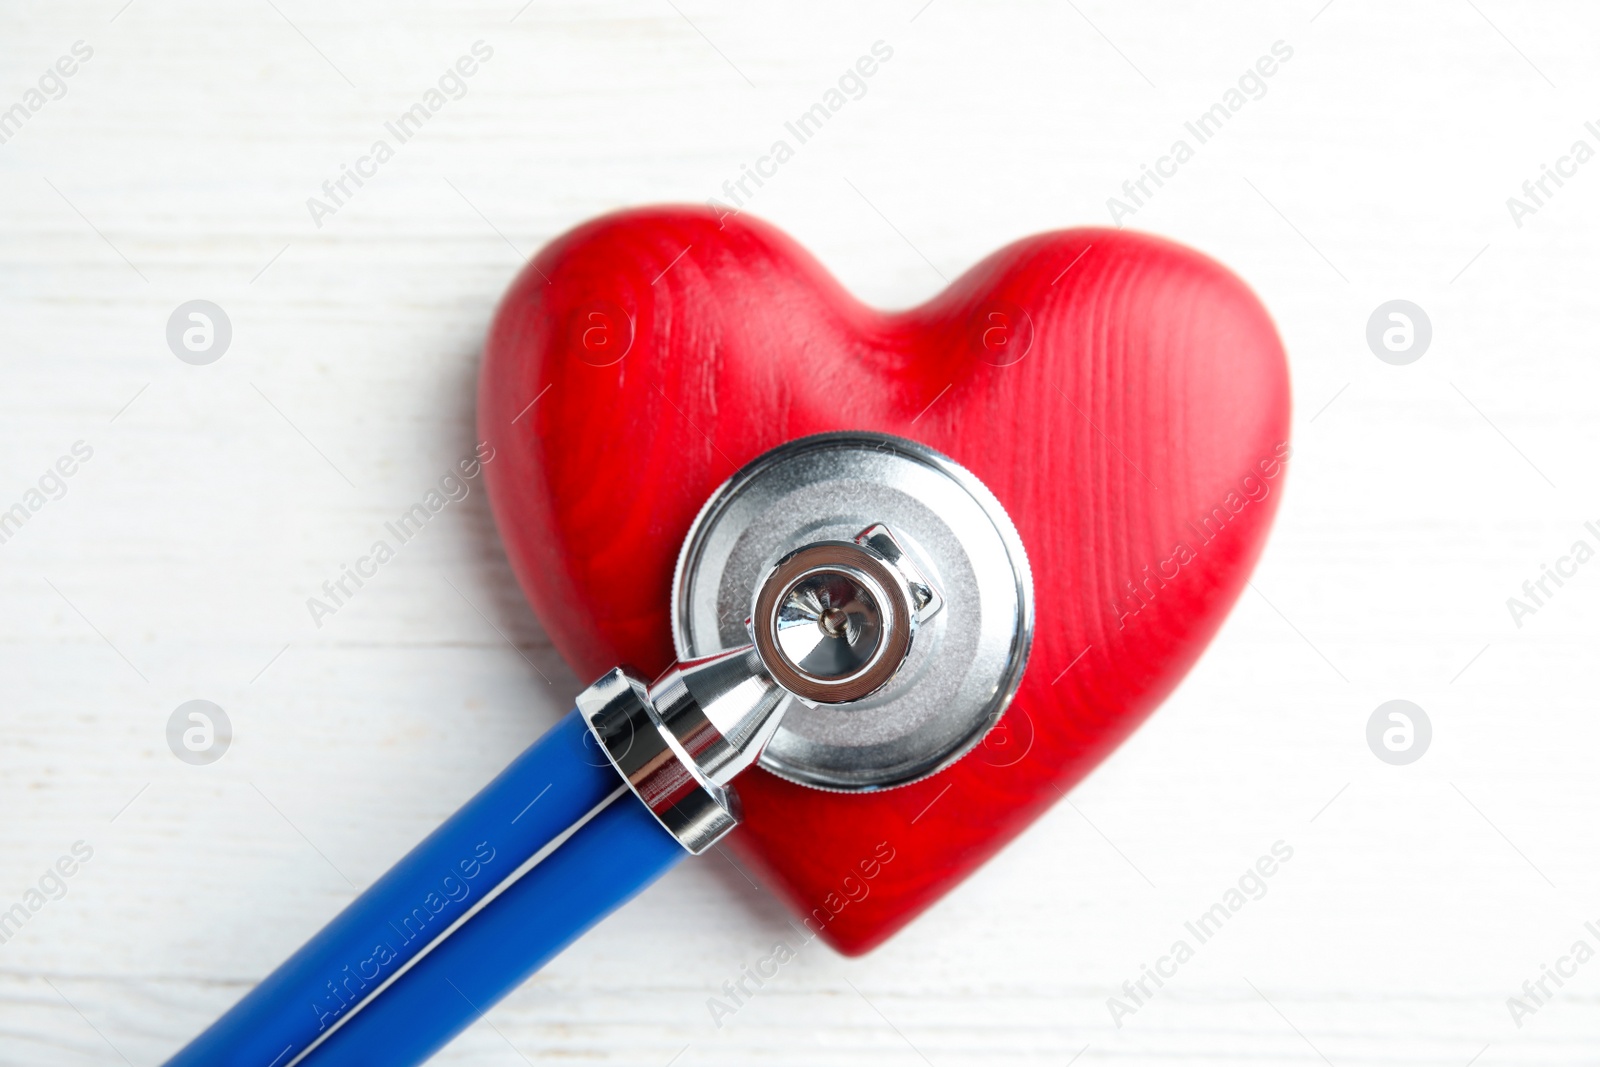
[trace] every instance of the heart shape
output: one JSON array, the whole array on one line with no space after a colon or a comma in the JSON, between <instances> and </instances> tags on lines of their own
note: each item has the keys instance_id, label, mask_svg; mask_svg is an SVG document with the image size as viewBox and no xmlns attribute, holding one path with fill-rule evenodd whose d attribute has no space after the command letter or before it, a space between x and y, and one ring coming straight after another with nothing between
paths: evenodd
<instances>
[{"instance_id":1,"label":"heart shape","mask_svg":"<svg viewBox=\"0 0 1600 1067\"><path fill-rule=\"evenodd\" d=\"M981 746L939 775L903 788L863 795L820 792L753 769L738 780L747 820L729 842L818 934L850 955L872 949L958 883L1074 786L1145 718L1194 663L1242 589L1270 528L1284 474L1290 401L1285 353L1267 312L1244 284L1219 264L1172 242L1119 230L1077 229L1027 237L989 256L924 305L891 314L864 307L788 236L761 222L686 206L631 210L586 223L549 244L509 289L492 325L479 392L480 431L501 457L486 469L496 518L518 580L557 648L583 678L626 662L650 677L672 662L669 595L678 548L703 501L738 467L785 440L828 430L874 430L913 438L949 455L981 478L1012 516L1033 565L1037 623L1031 660L1014 704Z\"/></svg>"}]
</instances>

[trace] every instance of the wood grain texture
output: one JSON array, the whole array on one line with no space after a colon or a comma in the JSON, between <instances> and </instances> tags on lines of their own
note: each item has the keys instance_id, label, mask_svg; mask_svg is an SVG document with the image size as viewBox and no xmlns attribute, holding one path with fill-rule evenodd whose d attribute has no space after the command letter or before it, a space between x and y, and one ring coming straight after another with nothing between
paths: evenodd
<instances>
[{"instance_id":1,"label":"wood grain texture","mask_svg":"<svg viewBox=\"0 0 1600 1067\"><path fill-rule=\"evenodd\" d=\"M1295 55L1126 225L1201 249L1238 273L1271 311L1292 365L1295 465L1256 576L1192 672L1121 748L981 869L873 954L849 960L816 941L719 1029L706 1002L793 932L786 910L722 854L680 868L565 954L440 1057L447 1064L957 1065L1124 1065L1295 1064L1541 1067L1593 1059L1600 973L1586 968L1518 1029L1505 1003L1597 918L1600 574L1586 567L1518 629L1505 604L1599 519L1600 375L1594 355L1600 175L1587 163L1518 228L1505 201L1584 136L1600 86L1591 54L1600 16L1585 4L1190 3L796 4L593 2L205 3L200 0L18 0L0 12L0 103L9 108L79 39L95 54L0 150L0 506L10 507L80 438L96 453L0 552L0 907L14 903L80 838L96 855L0 952L0 1063L39 1067L160 1063L561 715L581 684L534 620L505 559L479 482L318 630L305 603L473 447L480 353L498 300L529 254L582 221L640 203L703 202L757 161L880 38L895 56L748 201L870 307L914 308L998 248L1029 234L1109 222L1106 205L1281 38ZM1119 1029L1105 1005L1280 837L1297 850L1269 890ZM480 38L496 56L320 230L305 206ZM1398 296L1421 304L1434 324L1433 348L1409 368L1379 363L1363 338L1372 310ZM1401 696L1433 716L1434 747L1409 768L1380 764L1363 738L1373 708ZM195 697L227 708L236 736L222 761L191 768L166 748L167 717ZM232 317L233 347L208 368L179 363L163 336L173 309L201 297Z\"/></svg>"},{"instance_id":2,"label":"wood grain texture","mask_svg":"<svg viewBox=\"0 0 1600 1067\"><path fill-rule=\"evenodd\" d=\"M1170 242L1099 228L1028 237L990 255L928 303L899 314L876 313L851 297L805 252L769 225L704 209L645 208L587 223L541 252L507 294L490 332L480 398L480 432L499 457L485 474L511 564L561 654L584 676L624 661L653 676L671 663L670 588L679 548L703 502L738 468L772 447L812 433L858 429L911 437L956 459L992 489L1017 527L1033 570L1036 620L1032 657L1004 729L948 770L904 789L854 796L804 788L757 770L737 783L748 819L730 844L782 892L808 930L852 955L876 946L955 885L1079 782L1175 686L1222 622L1259 554L1287 477L1289 401L1285 356L1269 317L1245 286L1220 266Z\"/></svg>"}]
</instances>

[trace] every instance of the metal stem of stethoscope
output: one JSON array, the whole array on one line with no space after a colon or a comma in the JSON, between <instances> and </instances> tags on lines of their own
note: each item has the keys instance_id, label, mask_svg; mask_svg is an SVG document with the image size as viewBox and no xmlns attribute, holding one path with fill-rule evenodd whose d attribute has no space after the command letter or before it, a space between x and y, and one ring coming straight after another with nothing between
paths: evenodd
<instances>
[{"instance_id":1,"label":"metal stem of stethoscope","mask_svg":"<svg viewBox=\"0 0 1600 1067\"><path fill-rule=\"evenodd\" d=\"M940 611L944 602L886 526L874 524L851 541L824 540L807 545L779 559L759 586L747 624L752 643L699 659L677 663L648 687L623 668L614 669L577 697L578 708L613 765L658 820L692 854L704 853L739 822L736 798L722 787L754 762L779 725L792 697L811 704L847 704L882 690L906 662L917 627Z\"/></svg>"},{"instance_id":2,"label":"metal stem of stethoscope","mask_svg":"<svg viewBox=\"0 0 1600 1067\"><path fill-rule=\"evenodd\" d=\"M761 507L791 508L784 493L822 491L860 503L860 485L827 486L827 478L865 478L895 522L864 522L847 537L813 536L763 566L739 629L750 640L708 655L685 657L649 684L623 667L612 670L578 695L578 707L345 909L331 923L174 1058L167 1067L328 1067L415 1064L427 1058L587 929L686 855L707 851L740 822L739 804L729 783L767 750L786 718L799 714L883 715L910 740L891 745L881 787L914 780L959 758L1003 711L1020 676L1031 634L1031 583L1021 546L998 504L970 475L920 445L875 435L835 435L798 441L771 452L726 484L697 520L682 557L708 572L735 576L744 540L762 550ZM817 775L830 786L861 771L825 748ZM728 537L728 503L759 505L742 528L752 537ZM845 516L817 511L797 523L800 530L838 529ZM932 624L942 671L926 671L930 651L918 635ZM913 553L901 523L925 540ZM953 584L946 588L932 570L941 563ZM791 754L778 773L797 766Z\"/></svg>"}]
</instances>

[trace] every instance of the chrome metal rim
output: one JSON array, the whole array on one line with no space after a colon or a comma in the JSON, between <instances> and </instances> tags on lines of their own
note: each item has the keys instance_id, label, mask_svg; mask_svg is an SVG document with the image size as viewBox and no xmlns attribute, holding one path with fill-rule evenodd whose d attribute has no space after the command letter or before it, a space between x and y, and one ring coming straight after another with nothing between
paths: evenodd
<instances>
[{"instance_id":1,"label":"chrome metal rim","mask_svg":"<svg viewBox=\"0 0 1600 1067\"><path fill-rule=\"evenodd\" d=\"M852 431L804 437L772 449L741 469L711 496L693 523L679 556L673 584L672 623L677 655L686 659L751 639L745 627L757 583L781 557L819 539L847 540L864 525L885 521L904 537L916 559L935 576L949 604L918 634L905 667L881 692L851 703L791 708L761 757L761 766L793 782L836 791L867 791L911 784L948 766L975 747L1004 712L1020 684L1031 645L1034 612L1031 574L1022 541L1000 503L976 477L948 457L920 443L884 434Z\"/></svg>"}]
</instances>

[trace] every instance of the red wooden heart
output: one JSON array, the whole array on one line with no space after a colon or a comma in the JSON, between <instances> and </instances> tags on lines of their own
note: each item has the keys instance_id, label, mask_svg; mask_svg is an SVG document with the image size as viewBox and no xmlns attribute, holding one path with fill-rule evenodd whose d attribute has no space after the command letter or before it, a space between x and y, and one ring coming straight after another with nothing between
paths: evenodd
<instances>
[{"instance_id":1,"label":"red wooden heart","mask_svg":"<svg viewBox=\"0 0 1600 1067\"><path fill-rule=\"evenodd\" d=\"M509 290L492 326L481 384L479 429L501 457L486 469L495 513L518 579L557 648L584 678L626 662L650 675L672 662L668 596L677 551L702 502L737 468L774 445L818 431L865 429L913 437L955 458L993 490L1016 523L1035 573L1037 623L1031 661L1013 706L982 746L942 773L909 787L873 794L834 794L791 784L757 769L738 781L748 820L730 843L829 942L848 954L870 950L969 874L1080 780L1144 719L1192 665L1231 607L1262 547L1282 486L1290 402L1285 355L1269 316L1245 285L1217 263L1168 241L1116 230L1078 229L1025 238L988 257L923 306L888 314L861 305L793 241L766 224L691 207L627 211L584 224L548 245Z\"/></svg>"}]
</instances>

